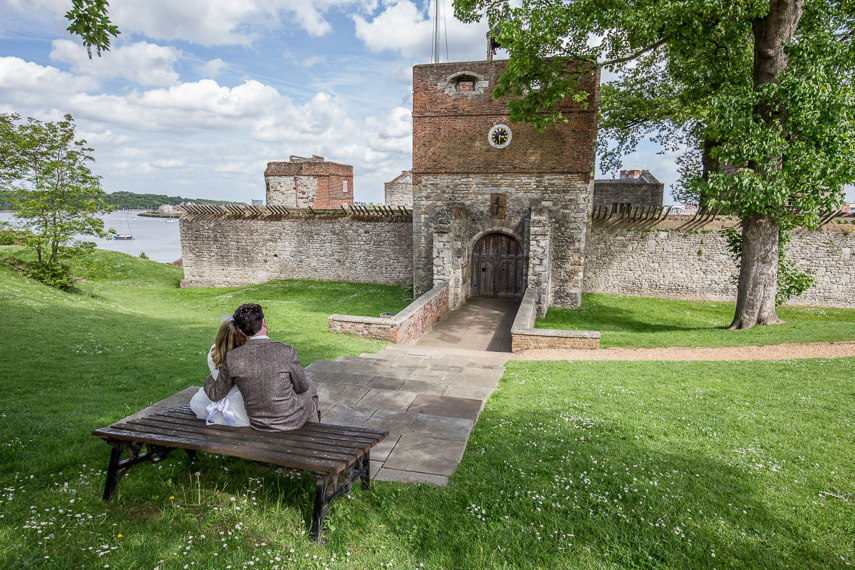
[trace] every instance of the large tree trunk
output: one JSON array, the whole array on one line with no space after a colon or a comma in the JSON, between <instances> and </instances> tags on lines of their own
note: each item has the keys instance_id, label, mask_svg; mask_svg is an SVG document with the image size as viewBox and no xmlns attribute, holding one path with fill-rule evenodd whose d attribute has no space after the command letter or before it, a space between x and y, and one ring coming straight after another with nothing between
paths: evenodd
<instances>
[{"instance_id":1,"label":"large tree trunk","mask_svg":"<svg viewBox=\"0 0 855 570\"><path fill-rule=\"evenodd\" d=\"M742 217L742 242L743 248L738 285L736 313L730 329L747 329L759 324L775 324L781 322L775 311L775 301L777 289L778 245L780 226L768 215L755 214ZM754 63L753 76L755 93L765 85L779 82L779 77L787 68L787 58L783 47L792 40L801 17L804 0L770 0L768 14L751 22L754 39ZM762 99L754 106L755 115L767 125L772 126L784 117L786 111L780 101L772 99ZM767 173L769 168L780 168L782 157L770 157L767 165L748 165L761 176Z\"/></svg>"},{"instance_id":2,"label":"large tree trunk","mask_svg":"<svg viewBox=\"0 0 855 570\"><path fill-rule=\"evenodd\" d=\"M783 322L777 317L776 304L780 225L766 215L742 219L742 229L743 247L738 286L737 301L735 316L730 329L748 329L758 324L765 325L777 324Z\"/></svg>"}]
</instances>

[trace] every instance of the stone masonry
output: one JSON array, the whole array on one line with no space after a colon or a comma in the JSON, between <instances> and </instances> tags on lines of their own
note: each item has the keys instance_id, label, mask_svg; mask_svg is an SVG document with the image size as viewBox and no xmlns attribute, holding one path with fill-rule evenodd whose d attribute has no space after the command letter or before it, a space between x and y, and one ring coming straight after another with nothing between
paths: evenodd
<instances>
[{"instance_id":1,"label":"stone masonry","mask_svg":"<svg viewBox=\"0 0 855 570\"><path fill-rule=\"evenodd\" d=\"M412 208L413 201L412 196L413 179L411 171L403 171L399 176L384 185L385 195L385 204L394 207L401 206L407 208Z\"/></svg>"},{"instance_id":2,"label":"stone masonry","mask_svg":"<svg viewBox=\"0 0 855 570\"><path fill-rule=\"evenodd\" d=\"M726 241L718 230L721 224L701 225L691 229L653 227L640 229L607 227L594 223L588 236L584 288L585 292L733 302L737 295L733 279L737 268L728 251ZM855 231L844 232L855 227L850 224L846 226L829 225L817 232L799 230L792 232L786 255L795 262L798 270L811 269L816 277L816 284L802 295L790 300L788 304L845 307L855 307L855 277L852 272L855 261ZM728 225L738 225L734 219Z\"/></svg>"},{"instance_id":3,"label":"stone masonry","mask_svg":"<svg viewBox=\"0 0 855 570\"><path fill-rule=\"evenodd\" d=\"M591 93L586 106L566 101L559 106L567 122L537 131L528 124L510 124L505 99L493 99L493 88L508 63L504 61L478 61L414 66L413 146L414 287L416 296L426 291L439 281L448 282L451 308L466 300L471 276L471 252L480 238L495 232L514 238L528 255L526 265L543 262L530 256L529 235L531 208L541 208L550 222L551 240L549 285L537 285L545 296L538 305L580 306L587 220L590 209L596 133L599 80L598 75L581 75L579 89ZM497 127L506 131L500 145L490 138Z\"/></svg>"},{"instance_id":4,"label":"stone masonry","mask_svg":"<svg viewBox=\"0 0 855 570\"><path fill-rule=\"evenodd\" d=\"M313 215L292 214L280 219L229 214L215 217L196 213L184 215L180 221L180 227L185 276L181 286L217 287L256 284L278 279L328 280L405 285L412 283L412 223L407 217L377 216Z\"/></svg>"},{"instance_id":5,"label":"stone masonry","mask_svg":"<svg viewBox=\"0 0 855 570\"><path fill-rule=\"evenodd\" d=\"M617 213L636 208L659 207L663 206L664 184L660 182L647 170L621 170L619 179L600 179L594 181L594 194L593 203L594 207L606 207Z\"/></svg>"},{"instance_id":6,"label":"stone masonry","mask_svg":"<svg viewBox=\"0 0 855 570\"><path fill-rule=\"evenodd\" d=\"M289 162L269 162L264 174L266 185L266 203L270 205L279 205L291 208L337 209L344 205L353 203L353 166L325 161L323 157L317 156L306 158L291 156Z\"/></svg>"}]
</instances>

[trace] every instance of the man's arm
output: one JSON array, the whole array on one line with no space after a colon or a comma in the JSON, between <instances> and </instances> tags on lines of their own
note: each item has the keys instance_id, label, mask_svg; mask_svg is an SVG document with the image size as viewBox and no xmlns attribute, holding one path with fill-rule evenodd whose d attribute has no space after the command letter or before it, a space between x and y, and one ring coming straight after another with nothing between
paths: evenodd
<instances>
[{"instance_id":1,"label":"man's arm","mask_svg":"<svg viewBox=\"0 0 855 570\"><path fill-rule=\"evenodd\" d=\"M295 393L300 394L305 392L309 389L311 382L306 376L296 351L293 347L289 347L290 349L289 354L288 369Z\"/></svg>"},{"instance_id":2,"label":"man's arm","mask_svg":"<svg viewBox=\"0 0 855 570\"><path fill-rule=\"evenodd\" d=\"M213 401L218 401L224 398L229 392L234 385L234 381L229 374L227 364L223 363L222 367L220 368L218 377L214 379L213 375L209 375L206 379L204 385L204 389L207 396Z\"/></svg>"}]
</instances>

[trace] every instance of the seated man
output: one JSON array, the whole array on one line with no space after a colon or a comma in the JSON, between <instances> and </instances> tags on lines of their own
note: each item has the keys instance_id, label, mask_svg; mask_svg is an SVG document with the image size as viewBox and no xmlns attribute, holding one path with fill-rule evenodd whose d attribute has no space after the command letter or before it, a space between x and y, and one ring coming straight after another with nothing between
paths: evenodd
<instances>
[{"instance_id":1,"label":"seated man","mask_svg":"<svg viewBox=\"0 0 855 570\"><path fill-rule=\"evenodd\" d=\"M294 348L285 344L271 341L267 335L267 327L260 304L249 303L240 306L233 315L234 321L240 331L250 339L246 343L229 351L217 377L207 376L204 385L205 392L212 401L218 401L228 394L233 385L237 385L243 397L251 427L264 431L286 431L300 428L308 421L319 421L317 391L313 382L307 378Z\"/></svg>"}]
</instances>

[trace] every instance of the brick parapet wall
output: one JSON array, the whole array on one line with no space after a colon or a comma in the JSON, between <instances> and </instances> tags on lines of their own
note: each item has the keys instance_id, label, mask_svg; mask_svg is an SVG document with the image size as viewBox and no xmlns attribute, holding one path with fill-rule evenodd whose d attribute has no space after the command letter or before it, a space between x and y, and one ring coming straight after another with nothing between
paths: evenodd
<instances>
[{"instance_id":1,"label":"brick parapet wall","mask_svg":"<svg viewBox=\"0 0 855 570\"><path fill-rule=\"evenodd\" d=\"M426 332L434 324L448 313L449 309L448 285L443 283L421 296L394 317L383 318L343 315L335 314L328 318L330 332L347 333L384 340L399 344L412 344Z\"/></svg>"},{"instance_id":2,"label":"brick parapet wall","mask_svg":"<svg viewBox=\"0 0 855 570\"><path fill-rule=\"evenodd\" d=\"M181 286L219 287L240 286L280 279L326 280L407 285L412 282L412 221L405 216L286 215L277 219L268 209L244 208L243 214L250 216L254 210L264 213L261 217L193 214L184 216L179 220L185 277Z\"/></svg>"},{"instance_id":3,"label":"brick parapet wall","mask_svg":"<svg viewBox=\"0 0 855 570\"><path fill-rule=\"evenodd\" d=\"M418 65L413 68L413 174L530 173L575 173L590 176L593 171L599 96L599 72L581 76L577 89L591 94L586 105L574 103L570 97L558 104L566 122L548 126L540 131L525 123L510 123L507 107L509 97L493 99L493 91L499 78L507 68L507 60L460 62ZM504 149L493 148L488 141L488 131L496 124L509 125L512 131L512 142ZM474 90L459 91L454 88L453 79L462 75L477 79Z\"/></svg>"},{"instance_id":4,"label":"brick parapet wall","mask_svg":"<svg viewBox=\"0 0 855 570\"><path fill-rule=\"evenodd\" d=\"M512 352L535 349L598 349L601 335L599 331L579 331L544 329L535 329L534 327L537 316L537 292L533 289L528 289L524 295L511 329L512 339Z\"/></svg>"},{"instance_id":5,"label":"brick parapet wall","mask_svg":"<svg viewBox=\"0 0 855 570\"><path fill-rule=\"evenodd\" d=\"M729 254L726 241L719 231L722 227L738 225L733 218L718 219L691 229L684 229L691 218L668 219L653 228L632 229L594 224L589 231L584 279L584 291L589 292L696 300L735 302L736 288L733 280L737 267ZM791 234L791 240L787 247L787 257L794 261L798 270L813 270L817 283L802 295L790 300L788 304L797 305L855 308L855 228L851 224L841 225L830 224L818 231L795 230Z\"/></svg>"},{"instance_id":6,"label":"brick parapet wall","mask_svg":"<svg viewBox=\"0 0 855 570\"><path fill-rule=\"evenodd\" d=\"M310 161L270 162L265 172L266 200L268 204L302 208L309 207L319 209L338 208L342 205L353 203L353 166L324 161Z\"/></svg>"}]
</instances>

